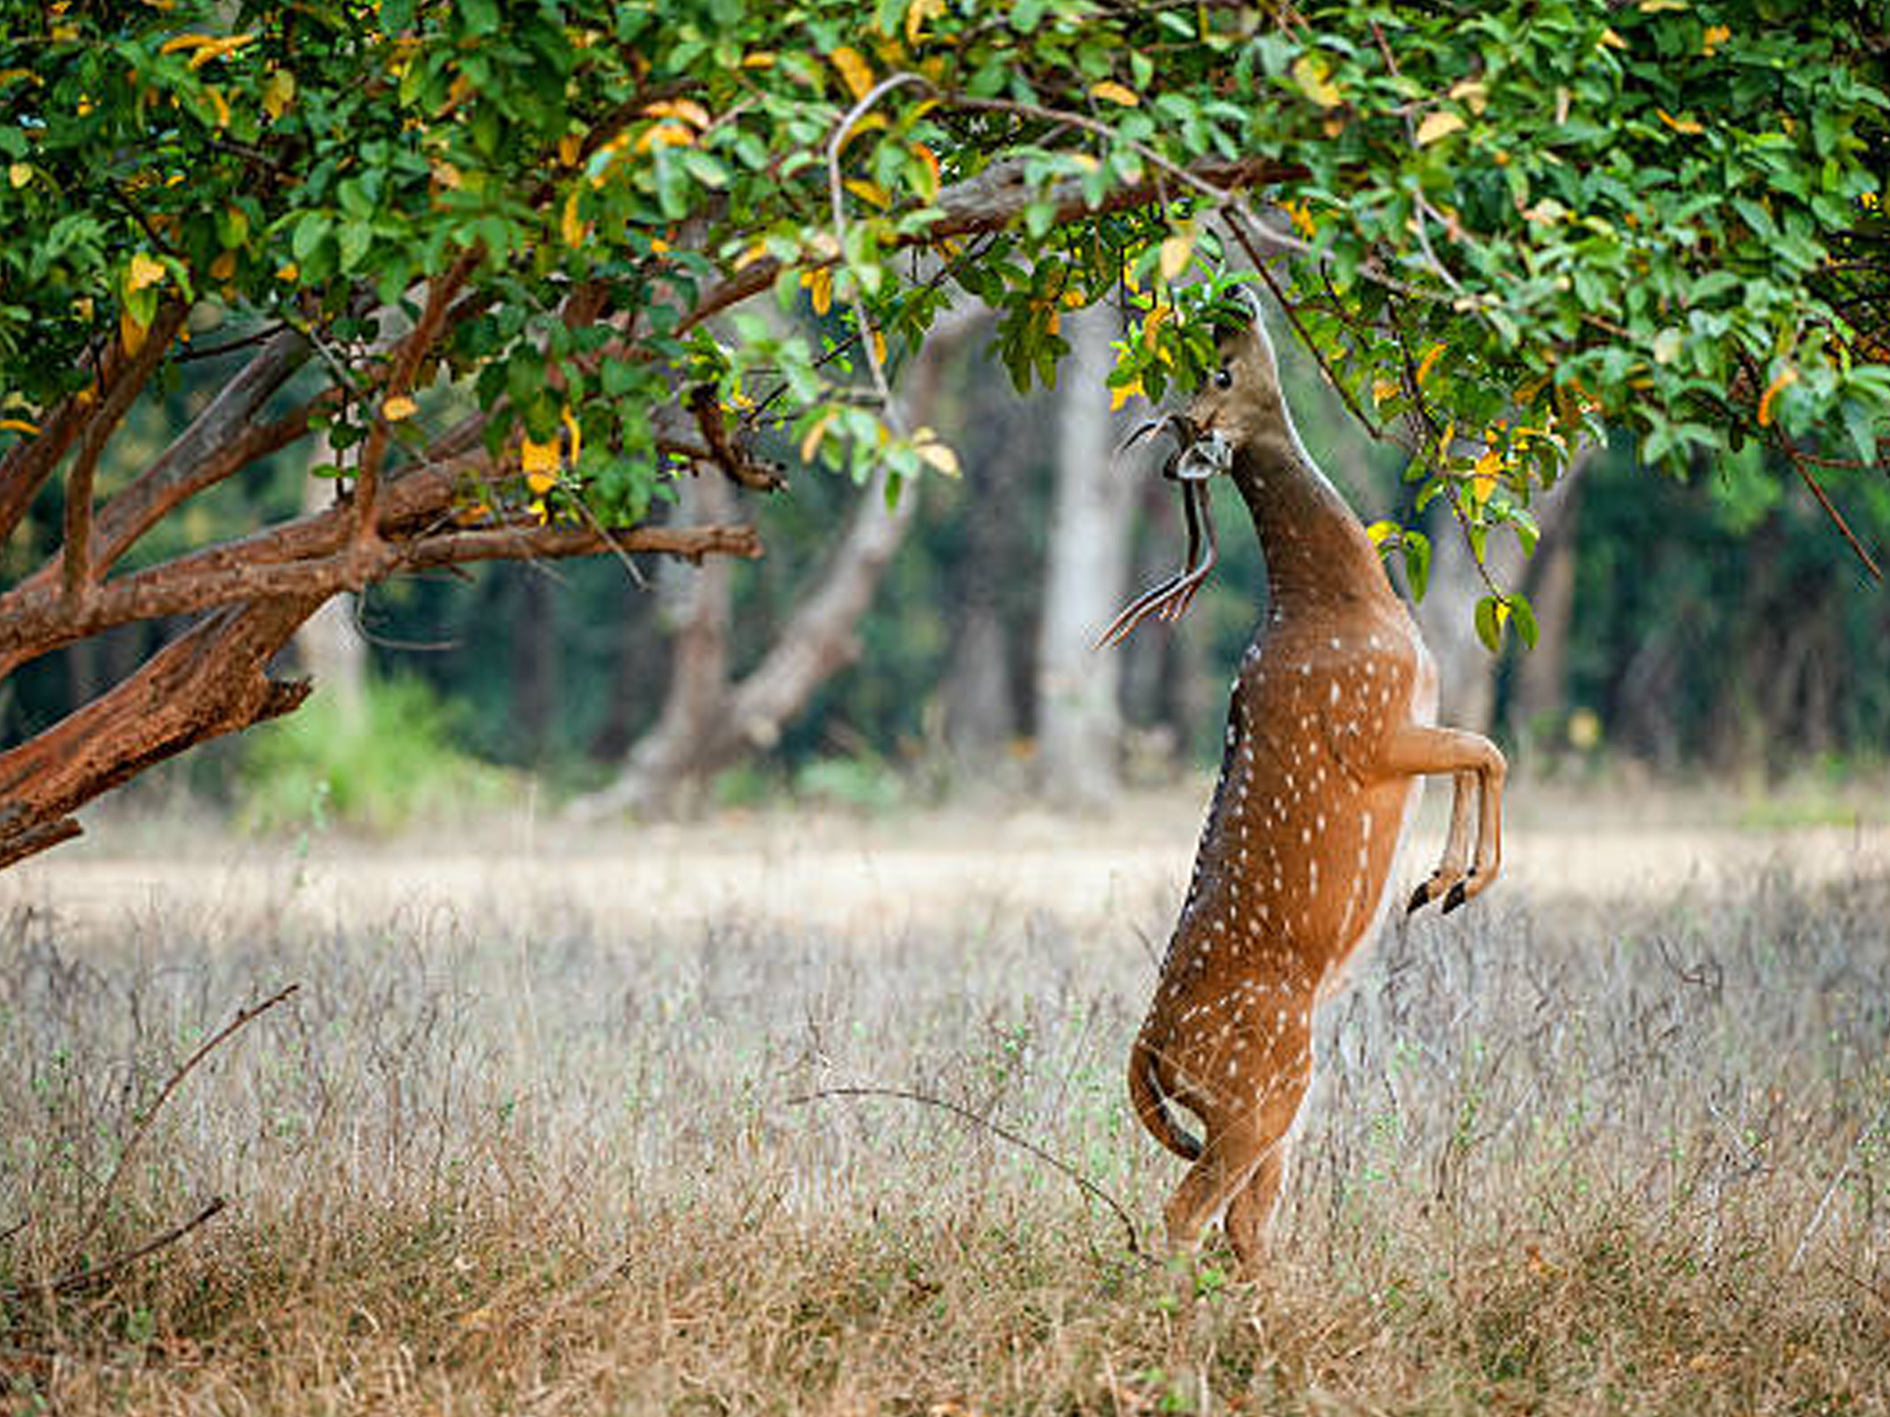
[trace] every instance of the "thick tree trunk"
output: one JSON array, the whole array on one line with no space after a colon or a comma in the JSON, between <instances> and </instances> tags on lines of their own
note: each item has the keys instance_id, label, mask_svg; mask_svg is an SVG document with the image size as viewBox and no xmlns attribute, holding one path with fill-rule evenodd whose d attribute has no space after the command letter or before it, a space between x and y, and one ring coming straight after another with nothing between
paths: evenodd
<instances>
[{"instance_id":1,"label":"thick tree trunk","mask_svg":"<svg viewBox=\"0 0 1890 1417\"><path fill-rule=\"evenodd\" d=\"M1105 805L1117 789L1122 720L1118 699L1121 667L1119 657L1096 652L1096 639L1124 598L1130 541L1129 515L1138 485L1111 457L1113 422L1105 380L1113 362L1110 343L1118 328L1115 313L1099 308L1065 320L1064 328L1073 350L1060 375L1056 484L1050 530L1037 670L1038 778L1046 798L1059 807L1086 810Z\"/></svg>"}]
</instances>

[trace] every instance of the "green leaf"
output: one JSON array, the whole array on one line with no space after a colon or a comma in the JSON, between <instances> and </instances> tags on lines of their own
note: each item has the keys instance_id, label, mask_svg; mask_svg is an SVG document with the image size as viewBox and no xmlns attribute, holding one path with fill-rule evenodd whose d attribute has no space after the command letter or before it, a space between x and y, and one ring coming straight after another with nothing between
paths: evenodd
<instances>
[{"instance_id":1,"label":"green leaf","mask_svg":"<svg viewBox=\"0 0 1890 1417\"><path fill-rule=\"evenodd\" d=\"M1493 595L1486 595L1478 601L1475 610L1475 627L1479 638L1491 654L1498 653L1501 645L1501 629L1497 615L1498 599Z\"/></svg>"},{"instance_id":2,"label":"green leaf","mask_svg":"<svg viewBox=\"0 0 1890 1417\"><path fill-rule=\"evenodd\" d=\"M1432 547L1428 536L1421 532L1407 529L1402 534L1402 546L1406 573L1414 600L1422 602L1427 593L1432 555Z\"/></svg>"},{"instance_id":3,"label":"green leaf","mask_svg":"<svg viewBox=\"0 0 1890 1417\"><path fill-rule=\"evenodd\" d=\"M497 0L456 0L456 9L467 30L476 35L489 35L499 27L499 10Z\"/></svg>"},{"instance_id":4,"label":"green leaf","mask_svg":"<svg viewBox=\"0 0 1890 1417\"><path fill-rule=\"evenodd\" d=\"M1527 649L1533 650L1538 642L1539 629L1532 605L1526 597L1518 592L1512 592L1507 597L1510 623L1514 625L1518 634Z\"/></svg>"}]
</instances>

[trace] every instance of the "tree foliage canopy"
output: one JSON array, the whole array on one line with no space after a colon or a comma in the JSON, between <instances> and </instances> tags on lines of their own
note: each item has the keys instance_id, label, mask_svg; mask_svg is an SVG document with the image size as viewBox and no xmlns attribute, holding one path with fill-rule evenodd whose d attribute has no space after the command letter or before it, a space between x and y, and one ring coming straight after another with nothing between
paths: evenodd
<instances>
[{"instance_id":1,"label":"tree foliage canopy","mask_svg":"<svg viewBox=\"0 0 1890 1417\"><path fill-rule=\"evenodd\" d=\"M1444 497L1476 544L1500 525L1529 540L1528 498L1604 420L1629 431L1653 463L1725 456L1807 480L1882 477L1879 443L1890 408L1890 230L1879 202L1890 133L1874 4L1773 0L1445 0L1427 5L1127 5L1108 0L814 0L775 6L732 0L313 0L65 2L11 7L0 63L0 529L12 533L63 464L63 550L0 601L0 650L11 664L124 620L210 608L289 607L398 571L485 557L623 549L752 550L744 539L635 539L680 465L714 466L757 488L778 482L757 446L853 470L955 471L956 457L929 429L901 427L886 377L946 304L970 294L1001 311L996 348L1020 385L1054 377L1065 310L1124 296L1138 313L1112 381L1155 397L1205 358L1200 310L1234 256L1256 268L1362 424L1407 446L1422 498ZM116 560L179 505L317 427L327 429L342 497L334 511L113 577ZM156 462L97 480L103 446L141 390L215 354L243 354L218 401ZM1492 591L1484 619L1530 632L1527 603ZM1423 539L1387 525L1379 533L1422 573ZM770 292L795 321L737 306Z\"/></svg>"}]
</instances>

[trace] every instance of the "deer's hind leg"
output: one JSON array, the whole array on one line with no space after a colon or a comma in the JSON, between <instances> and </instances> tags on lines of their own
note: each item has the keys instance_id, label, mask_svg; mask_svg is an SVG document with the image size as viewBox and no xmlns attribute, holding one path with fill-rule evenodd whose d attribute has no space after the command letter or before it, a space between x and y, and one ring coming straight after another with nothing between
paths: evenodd
<instances>
[{"instance_id":1,"label":"deer's hind leg","mask_svg":"<svg viewBox=\"0 0 1890 1417\"><path fill-rule=\"evenodd\" d=\"M1310 1033L1306 1023L1312 1003L1306 1000L1303 1012L1279 1011L1276 1026L1251 1040L1262 1045L1238 1053L1247 1066L1235 1068L1223 1098L1204 1118L1206 1130L1202 1155L1195 1161L1165 1209L1170 1246L1177 1249L1193 1247L1206 1224L1225 1207L1225 1228L1243 1271L1251 1273L1264 1255L1264 1234L1280 1193L1288 1142L1311 1079Z\"/></svg>"}]
</instances>

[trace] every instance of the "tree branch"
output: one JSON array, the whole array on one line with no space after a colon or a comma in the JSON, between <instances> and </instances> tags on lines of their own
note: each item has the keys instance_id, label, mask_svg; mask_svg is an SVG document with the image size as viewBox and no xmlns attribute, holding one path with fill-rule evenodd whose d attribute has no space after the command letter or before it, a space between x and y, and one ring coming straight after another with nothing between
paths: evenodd
<instances>
[{"instance_id":1,"label":"tree branch","mask_svg":"<svg viewBox=\"0 0 1890 1417\"><path fill-rule=\"evenodd\" d=\"M1092 208L1078 176L1064 177L1040 189L1025 181L1026 160L1014 157L994 163L975 177L941 190L936 204L942 215L921 230L903 235L895 243L901 249L930 244L947 238L1002 229L1019 218L1033 201L1048 201L1058 223L1156 204L1168 198L1168 187L1157 177L1116 188ZM1222 200L1234 191L1304 176L1304 168L1269 158L1248 157L1237 159L1209 159L1182 169L1202 189ZM776 258L763 256L706 289L679 323L677 337L710 317L769 288L783 266Z\"/></svg>"}]
</instances>

